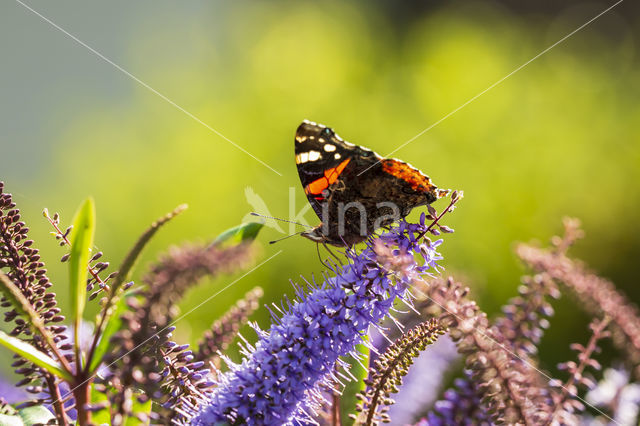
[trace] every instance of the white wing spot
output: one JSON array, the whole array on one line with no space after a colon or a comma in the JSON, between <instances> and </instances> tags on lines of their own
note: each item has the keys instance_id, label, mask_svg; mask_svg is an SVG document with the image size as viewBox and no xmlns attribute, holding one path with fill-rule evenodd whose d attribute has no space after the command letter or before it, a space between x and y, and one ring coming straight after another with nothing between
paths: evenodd
<instances>
[{"instance_id":1,"label":"white wing spot","mask_svg":"<svg viewBox=\"0 0 640 426\"><path fill-rule=\"evenodd\" d=\"M305 163L309 161L309 153L305 152L300 154L299 155L299 163Z\"/></svg>"},{"instance_id":2,"label":"white wing spot","mask_svg":"<svg viewBox=\"0 0 640 426\"><path fill-rule=\"evenodd\" d=\"M332 152L336 150L336 149L335 145L330 144L326 144L325 146L324 144L324 150L327 152Z\"/></svg>"},{"instance_id":3,"label":"white wing spot","mask_svg":"<svg viewBox=\"0 0 640 426\"><path fill-rule=\"evenodd\" d=\"M335 159L337 160L341 158L341 155L338 153L337 152L334 156L334 160Z\"/></svg>"},{"instance_id":4,"label":"white wing spot","mask_svg":"<svg viewBox=\"0 0 640 426\"><path fill-rule=\"evenodd\" d=\"M322 157L321 153L318 151L310 151L308 157L309 161L316 161Z\"/></svg>"}]
</instances>

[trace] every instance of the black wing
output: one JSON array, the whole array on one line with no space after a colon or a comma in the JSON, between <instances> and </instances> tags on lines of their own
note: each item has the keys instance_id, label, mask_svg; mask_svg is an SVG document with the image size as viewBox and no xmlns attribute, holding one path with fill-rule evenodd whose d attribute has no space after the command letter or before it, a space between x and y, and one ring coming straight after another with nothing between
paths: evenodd
<instances>
[{"instance_id":1,"label":"black wing","mask_svg":"<svg viewBox=\"0 0 640 426\"><path fill-rule=\"evenodd\" d=\"M295 158L300 180L310 203L317 215L322 219L322 204L330 195L332 186L337 180L339 175L348 168L356 167L355 161L350 161L364 153L370 153L375 156L373 152L347 142L340 138L331 128L305 120L297 129L295 140Z\"/></svg>"}]
</instances>

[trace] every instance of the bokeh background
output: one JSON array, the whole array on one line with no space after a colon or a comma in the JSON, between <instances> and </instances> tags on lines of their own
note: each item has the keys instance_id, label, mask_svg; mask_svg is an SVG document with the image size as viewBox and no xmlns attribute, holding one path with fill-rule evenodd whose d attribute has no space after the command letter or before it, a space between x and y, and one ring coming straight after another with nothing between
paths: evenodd
<instances>
[{"instance_id":1,"label":"bokeh background","mask_svg":"<svg viewBox=\"0 0 640 426\"><path fill-rule=\"evenodd\" d=\"M0 4L0 178L14 195L49 268L63 307L67 306L65 267L57 262L62 253L40 213L44 207L60 212L66 224L84 197L95 197L98 216L96 244L115 265L149 222L183 202L190 209L163 230L151 244L138 271L174 243L210 240L223 230L239 224L252 208L245 195L248 191L261 198L273 215L286 218L306 205L293 160L293 134L300 121L305 118L331 125L343 138L386 155L607 8L614 2L376 1L334 2L265 1L205 2L138 1L87 2L31 0L29 6L276 170L264 166L39 17L18 1ZM635 301L640 301L637 266L640 255L640 101L640 6L627 0L395 153L430 175L439 186L465 190L465 199L446 223L457 230L443 244L444 266L467 281L482 308L492 316L515 293L523 269L513 254L514 242L536 239L543 243L560 230L563 215L581 218L588 236L572 251L605 277L609 277ZM284 235L269 227L259 238L259 262L281 250L281 254L178 323L179 340L193 343L205 328L235 300L256 284L266 289L265 303L293 293L287 280L322 272L313 243L297 237L269 246L266 241ZM569 343L585 340L588 320L572 300L563 297L541 348L544 369L570 357ZM186 295L182 307L185 311L234 280L240 274L207 282ZM306 211L306 221L317 223L312 211ZM267 327L264 309L256 318Z\"/></svg>"}]
</instances>

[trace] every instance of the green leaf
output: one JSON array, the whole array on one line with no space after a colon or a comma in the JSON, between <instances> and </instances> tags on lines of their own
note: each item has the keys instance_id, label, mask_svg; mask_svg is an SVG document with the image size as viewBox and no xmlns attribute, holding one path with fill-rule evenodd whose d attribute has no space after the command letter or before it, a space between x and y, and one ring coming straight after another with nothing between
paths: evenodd
<instances>
[{"instance_id":1,"label":"green leaf","mask_svg":"<svg viewBox=\"0 0 640 426\"><path fill-rule=\"evenodd\" d=\"M233 244L238 244L244 242L249 242L255 239L265 223L253 222L248 222L250 223L243 224L227 230L222 233L214 240L213 244L216 245L224 243Z\"/></svg>"},{"instance_id":2,"label":"green leaf","mask_svg":"<svg viewBox=\"0 0 640 426\"><path fill-rule=\"evenodd\" d=\"M43 368L52 374L71 382L74 378L63 369L60 364L50 357L29 344L21 340L0 331L0 344L6 347L15 353L32 362L38 366Z\"/></svg>"},{"instance_id":3,"label":"green leaf","mask_svg":"<svg viewBox=\"0 0 640 426\"><path fill-rule=\"evenodd\" d=\"M23 422L21 417L17 415L12 415L0 414L0 425L3 426L24 426L24 422Z\"/></svg>"},{"instance_id":4,"label":"green leaf","mask_svg":"<svg viewBox=\"0 0 640 426\"><path fill-rule=\"evenodd\" d=\"M149 415L151 411L152 405L151 399L148 399L145 403L140 403L137 399L135 393L132 397L132 408L131 412L138 414L146 414L145 419L146 417L147 421L141 421L137 418L133 416L126 417L124 424L126 426L140 426L149 424Z\"/></svg>"},{"instance_id":5,"label":"green leaf","mask_svg":"<svg viewBox=\"0 0 640 426\"><path fill-rule=\"evenodd\" d=\"M4 295L5 298L11 302L14 309L28 321L32 329L38 332L47 344L50 350L55 351L57 346L50 331L45 328L43 320L31 305L28 300L16 285L11 281L7 275L0 271L0 289Z\"/></svg>"},{"instance_id":6,"label":"green leaf","mask_svg":"<svg viewBox=\"0 0 640 426\"><path fill-rule=\"evenodd\" d=\"M119 317L126 310L126 306L120 296L119 291L123 284L129 277L137 261L146 245L160 228L187 208L187 204L182 204L169 213L152 223L150 227L141 235L125 257L115 278L112 284L108 299L97 319L96 322L101 330L96 330L100 338L98 344L90 355L91 358L89 368L90 373L99 366L105 353L107 352L111 337L120 330L122 322Z\"/></svg>"},{"instance_id":7,"label":"green leaf","mask_svg":"<svg viewBox=\"0 0 640 426\"><path fill-rule=\"evenodd\" d=\"M132 297L135 293L134 291L130 291L123 294L119 299L113 308L110 314L98 343L93 353L90 366L89 367L89 371L92 375L100 365L104 356L107 352L110 345L110 341L114 334L118 332L122 327L121 315L128 309L127 302L127 298Z\"/></svg>"},{"instance_id":8,"label":"green leaf","mask_svg":"<svg viewBox=\"0 0 640 426\"><path fill-rule=\"evenodd\" d=\"M51 420L56 418L53 413L43 406L41 405L37 406L29 407L19 410L18 414L25 426L26 425L43 424L47 424Z\"/></svg>"},{"instance_id":9,"label":"green leaf","mask_svg":"<svg viewBox=\"0 0 640 426\"><path fill-rule=\"evenodd\" d=\"M13 406L9 404L4 401L0 401L0 413L4 415L11 416L17 415L17 411Z\"/></svg>"},{"instance_id":10,"label":"green leaf","mask_svg":"<svg viewBox=\"0 0 640 426\"><path fill-rule=\"evenodd\" d=\"M82 205L76 213L73 222L73 228L70 236L71 250L69 260L69 274L71 298L74 322L77 327L82 317L86 300L86 286L91 246L92 248L95 226L95 208L92 198L88 198Z\"/></svg>"},{"instance_id":11,"label":"green leaf","mask_svg":"<svg viewBox=\"0 0 640 426\"><path fill-rule=\"evenodd\" d=\"M100 410L92 412L92 423L99 425L107 424L111 424L111 419L109 409L105 407L105 408ZM106 402L108 407L109 401L106 395L96 390L92 383L90 393L92 394L90 396L92 405L101 404Z\"/></svg>"},{"instance_id":12,"label":"green leaf","mask_svg":"<svg viewBox=\"0 0 640 426\"><path fill-rule=\"evenodd\" d=\"M123 420L122 424L126 426L136 426L149 425L150 421L149 417L152 407L152 403L151 399L141 404L136 397L142 394L133 392L127 391L125 395L130 395L130 400L123 402L127 405L130 405L130 411L135 414L143 414L147 421L140 421L136 416L125 416ZM109 409L106 408L92 413L92 422L95 424L111 424ZM106 402L108 407L109 400L103 393L98 391L92 386L91 391L91 404L102 404Z\"/></svg>"}]
</instances>

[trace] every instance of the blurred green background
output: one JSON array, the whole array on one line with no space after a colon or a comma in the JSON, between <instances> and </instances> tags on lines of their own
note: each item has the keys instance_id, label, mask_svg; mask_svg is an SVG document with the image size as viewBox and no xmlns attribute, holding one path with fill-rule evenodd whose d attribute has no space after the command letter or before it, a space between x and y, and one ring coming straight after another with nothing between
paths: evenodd
<instances>
[{"instance_id":1,"label":"blurred green background","mask_svg":"<svg viewBox=\"0 0 640 426\"><path fill-rule=\"evenodd\" d=\"M273 215L285 218L306 204L293 159L293 136L298 123L305 118L332 126L343 138L386 155L611 5L606 2L402 2L168 2L28 2L31 7L275 169L278 175L58 30L19 3L5 2L0 7L0 178L17 201L47 264L63 306L68 306L65 287L66 269L56 261L62 254L41 214L43 207L60 212L66 224L81 201L90 194L96 199L98 218L96 244L116 266L141 231L156 218L183 202L191 208L162 231L147 250L141 269L169 246L193 240L206 242L225 229L237 225L252 208L244 195L248 187L263 200ZM561 229L561 218L567 214L582 219L588 236L572 251L639 302L636 267L639 256L640 156L640 7L632 2L624 2L395 153L430 175L438 186L465 190L465 199L446 223L457 230L442 245L447 270L464 278L483 309L492 315L514 294L523 270L513 253L514 242L536 239L544 243ZM322 271L314 243L295 237L271 247L266 241L284 235L269 228L260 237L259 262L281 250L280 254L177 324L179 340L193 342L211 322L252 286L263 286L267 303L292 293L288 280ZM557 312L541 349L545 369L570 357L569 342L585 340L587 319L570 299L556 302ZM239 274L208 282L185 296L183 312L233 281ZM263 309L257 318L266 328L268 319ZM317 223L312 211L306 211L307 222Z\"/></svg>"}]
</instances>

